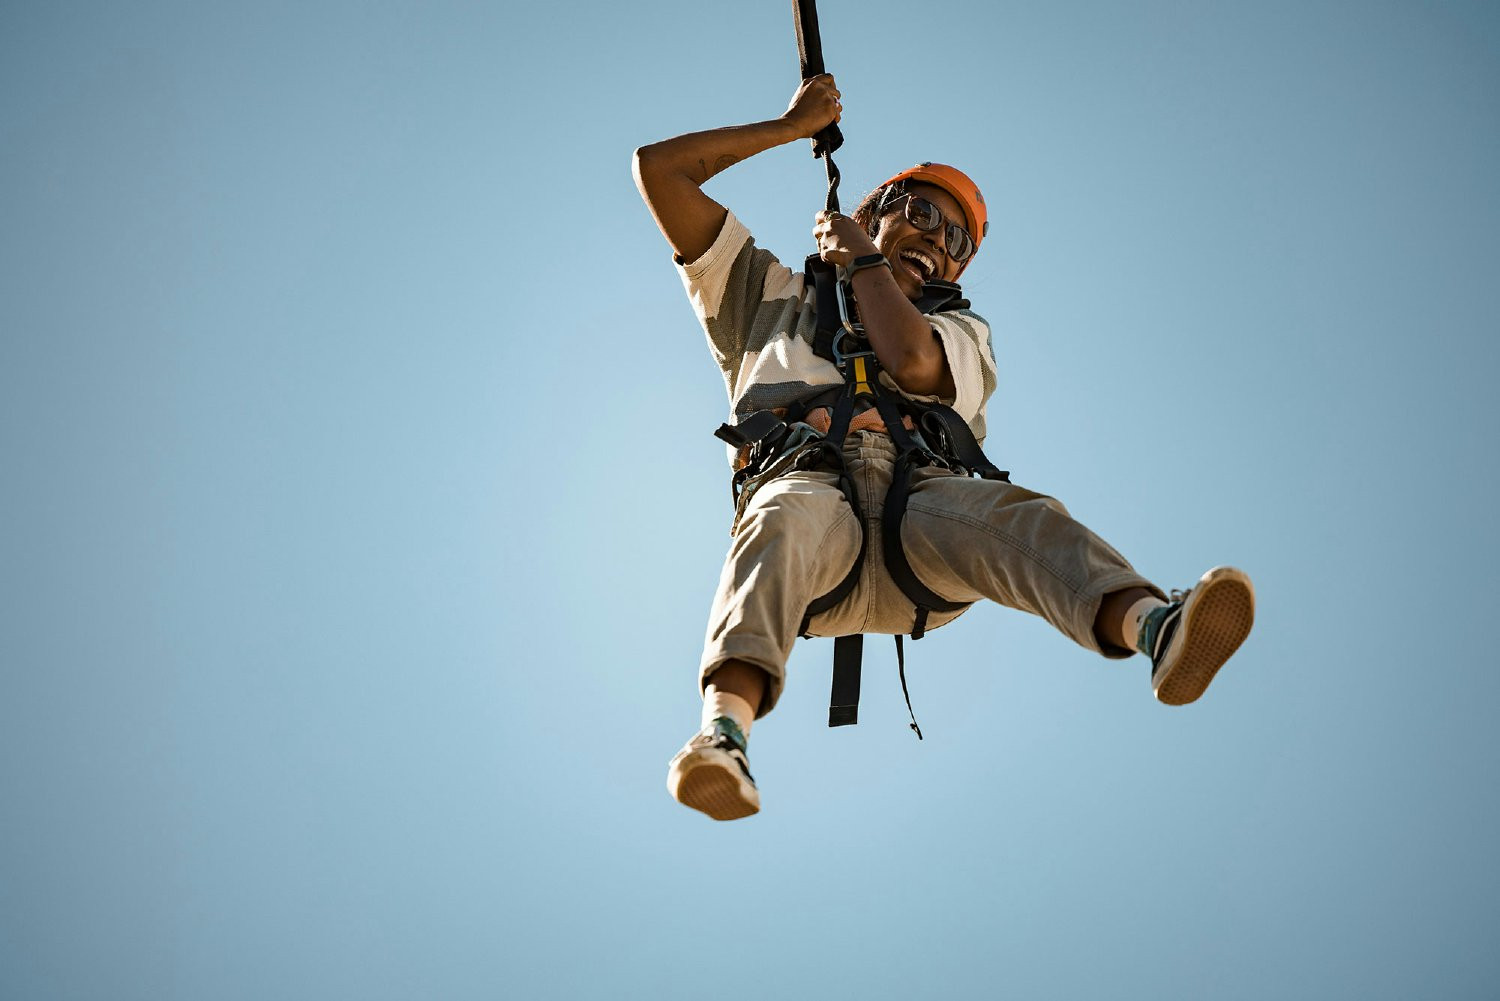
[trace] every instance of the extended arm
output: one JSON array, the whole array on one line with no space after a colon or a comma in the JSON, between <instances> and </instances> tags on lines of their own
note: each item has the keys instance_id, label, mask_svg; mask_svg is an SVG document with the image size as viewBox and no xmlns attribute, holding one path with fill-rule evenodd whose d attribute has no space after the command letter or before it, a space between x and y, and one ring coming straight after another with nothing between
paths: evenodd
<instances>
[{"instance_id":1,"label":"extended arm","mask_svg":"<svg viewBox=\"0 0 1500 1001\"><path fill-rule=\"evenodd\" d=\"M735 163L779 145L812 136L840 116L839 94L832 76L825 74L803 82L785 114L767 121L688 134L640 147L634 154L634 175L638 188L674 252L684 261L695 260L708 250L723 227L727 210L701 190L706 181Z\"/></svg>"}]
</instances>

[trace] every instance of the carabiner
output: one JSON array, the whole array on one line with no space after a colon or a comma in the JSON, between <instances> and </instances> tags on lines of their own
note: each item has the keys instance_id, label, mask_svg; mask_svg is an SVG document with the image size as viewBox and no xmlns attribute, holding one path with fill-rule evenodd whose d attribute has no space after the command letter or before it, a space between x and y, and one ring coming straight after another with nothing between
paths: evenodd
<instances>
[{"instance_id":1,"label":"carabiner","mask_svg":"<svg viewBox=\"0 0 1500 1001\"><path fill-rule=\"evenodd\" d=\"M853 305L853 293L847 281L839 281L837 285L837 296L840 324L844 330L856 337L863 338L863 325L857 320L858 314L857 305Z\"/></svg>"},{"instance_id":2,"label":"carabiner","mask_svg":"<svg viewBox=\"0 0 1500 1001\"><path fill-rule=\"evenodd\" d=\"M848 360L861 357L874 357L875 353L865 341L865 350L858 350L846 352L840 349L846 338L863 341L862 333L856 332L847 326L835 335L831 347L835 364L842 373Z\"/></svg>"}]
</instances>

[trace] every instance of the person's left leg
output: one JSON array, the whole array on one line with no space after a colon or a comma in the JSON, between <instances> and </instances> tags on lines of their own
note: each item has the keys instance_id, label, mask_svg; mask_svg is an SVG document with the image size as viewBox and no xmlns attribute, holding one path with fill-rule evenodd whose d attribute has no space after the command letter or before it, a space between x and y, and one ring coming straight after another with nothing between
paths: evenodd
<instances>
[{"instance_id":1,"label":"person's left leg","mask_svg":"<svg viewBox=\"0 0 1500 1001\"><path fill-rule=\"evenodd\" d=\"M987 599L1040 616L1080 645L1115 659L1134 653L1124 622L1126 611L1144 597L1165 604L1166 594L1138 573L1118 552L1074 518L1058 500L1009 483L966 478L937 471L920 471L914 484L902 529L903 545L912 568L927 586L952 601Z\"/></svg>"},{"instance_id":2,"label":"person's left leg","mask_svg":"<svg viewBox=\"0 0 1500 1001\"><path fill-rule=\"evenodd\" d=\"M1136 586L1112 592L1102 599L1094 623L1094 635L1101 648L1115 648L1136 649L1141 624L1150 611L1167 604L1152 591L1144 587Z\"/></svg>"},{"instance_id":3,"label":"person's left leg","mask_svg":"<svg viewBox=\"0 0 1500 1001\"><path fill-rule=\"evenodd\" d=\"M1253 620L1254 594L1247 575L1227 566L1209 571L1191 591L1170 600L1159 588L1137 573L1119 553L1075 519L1057 500L1008 483L972 479L935 472L918 474L901 534L911 566L928 587L953 601L971 601L982 597L1039 615L1081 645L1112 658L1125 658L1138 651L1149 653L1153 662L1153 689L1161 700L1175 705L1195 700L1248 633Z\"/></svg>"}]
</instances>

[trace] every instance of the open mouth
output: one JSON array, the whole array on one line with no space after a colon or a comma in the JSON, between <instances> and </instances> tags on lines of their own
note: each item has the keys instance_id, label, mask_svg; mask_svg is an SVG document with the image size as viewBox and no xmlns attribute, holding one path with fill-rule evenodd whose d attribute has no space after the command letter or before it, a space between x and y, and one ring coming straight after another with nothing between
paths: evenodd
<instances>
[{"instance_id":1,"label":"open mouth","mask_svg":"<svg viewBox=\"0 0 1500 1001\"><path fill-rule=\"evenodd\" d=\"M921 251L913 249L903 249L898 253L898 258L904 267L915 276L918 281L924 283L932 279L937 271L937 263L931 256Z\"/></svg>"}]
</instances>

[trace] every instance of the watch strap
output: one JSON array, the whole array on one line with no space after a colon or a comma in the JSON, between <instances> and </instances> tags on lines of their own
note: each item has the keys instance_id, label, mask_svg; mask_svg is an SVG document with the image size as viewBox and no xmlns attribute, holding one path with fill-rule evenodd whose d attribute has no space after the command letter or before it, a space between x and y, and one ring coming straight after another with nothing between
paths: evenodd
<instances>
[{"instance_id":1,"label":"watch strap","mask_svg":"<svg viewBox=\"0 0 1500 1001\"><path fill-rule=\"evenodd\" d=\"M890 262L883 254L875 253L854 258L844 272L844 279L848 280L859 271L869 268L883 266L893 271Z\"/></svg>"}]
</instances>

